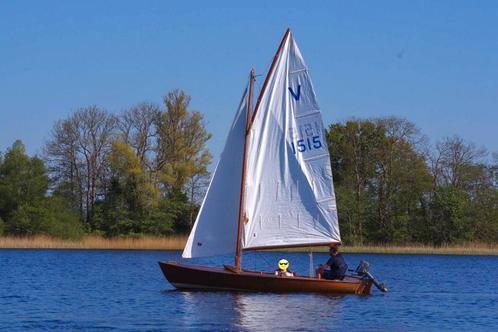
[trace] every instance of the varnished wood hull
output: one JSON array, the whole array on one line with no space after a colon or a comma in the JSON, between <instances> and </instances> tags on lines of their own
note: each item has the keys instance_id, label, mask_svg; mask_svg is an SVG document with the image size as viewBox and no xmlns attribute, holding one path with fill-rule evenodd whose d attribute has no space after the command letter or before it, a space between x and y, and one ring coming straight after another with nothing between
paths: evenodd
<instances>
[{"instance_id":1,"label":"varnished wood hull","mask_svg":"<svg viewBox=\"0 0 498 332\"><path fill-rule=\"evenodd\" d=\"M234 272L227 269L183 264L169 261L170 262L159 262L162 271L168 281L174 286L179 289L225 290L240 291L263 292L277 292L281 293L294 292L311 292L324 293L369 295L371 290L372 281L368 279L361 279L357 277L349 276L341 281L320 279L301 276L289 277L280 277L270 273L247 271Z\"/></svg>"}]
</instances>

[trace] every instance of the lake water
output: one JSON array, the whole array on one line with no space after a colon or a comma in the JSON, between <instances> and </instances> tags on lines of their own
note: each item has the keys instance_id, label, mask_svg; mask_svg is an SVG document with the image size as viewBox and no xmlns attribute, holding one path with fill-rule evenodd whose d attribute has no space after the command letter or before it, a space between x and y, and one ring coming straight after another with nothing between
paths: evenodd
<instances>
[{"instance_id":1,"label":"lake water","mask_svg":"<svg viewBox=\"0 0 498 332\"><path fill-rule=\"evenodd\" d=\"M22 330L117 330L170 331L183 330L206 331L231 330L251 331L286 330L307 331L381 331L498 330L498 257L395 255L345 255L350 267L355 267L362 257L371 263L371 270L378 279L386 281L390 293L382 294L374 288L372 296L362 297L351 295L341 297L316 294L282 294L176 291L164 278L157 264L158 260L179 259L180 252L156 251L16 250L0 250L0 330L11 331ZM279 258L285 257L290 261L291 270L307 275L309 266L307 254L265 252L244 255L244 267L255 269L273 270ZM218 266L232 261L228 256L223 258L198 260L193 262ZM326 261L326 254L314 254L315 264Z\"/></svg>"}]
</instances>

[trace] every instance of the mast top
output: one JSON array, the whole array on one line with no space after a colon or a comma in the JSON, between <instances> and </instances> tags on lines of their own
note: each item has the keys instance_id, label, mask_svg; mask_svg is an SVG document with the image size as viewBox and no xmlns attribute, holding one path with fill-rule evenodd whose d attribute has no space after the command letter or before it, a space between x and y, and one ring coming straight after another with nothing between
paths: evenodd
<instances>
[{"instance_id":1,"label":"mast top","mask_svg":"<svg viewBox=\"0 0 498 332\"><path fill-rule=\"evenodd\" d=\"M251 123L251 127L259 108L259 106L261 103L262 98L265 92L271 76L273 72L278 59L282 51L284 45L287 39L291 32L290 28L287 28L287 29L283 37L271 64L260 92L255 106L254 109L250 123Z\"/></svg>"}]
</instances>

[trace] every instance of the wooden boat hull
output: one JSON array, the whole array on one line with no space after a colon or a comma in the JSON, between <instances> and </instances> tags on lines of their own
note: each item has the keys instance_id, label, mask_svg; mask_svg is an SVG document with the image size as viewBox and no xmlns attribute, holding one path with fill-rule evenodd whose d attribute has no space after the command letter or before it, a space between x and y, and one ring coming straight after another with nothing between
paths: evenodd
<instances>
[{"instance_id":1,"label":"wooden boat hull","mask_svg":"<svg viewBox=\"0 0 498 332\"><path fill-rule=\"evenodd\" d=\"M245 270L237 272L227 268L215 268L202 266L190 265L169 261L170 262L159 262L162 271L167 280L174 286L179 289L222 290L259 292L276 292L280 293L295 292L309 292L343 294L351 294L366 295L370 294L372 283L371 279L364 279L354 276L348 276L343 280L329 280L306 277L302 276L288 277L275 276L273 273L246 271Z\"/></svg>"}]
</instances>

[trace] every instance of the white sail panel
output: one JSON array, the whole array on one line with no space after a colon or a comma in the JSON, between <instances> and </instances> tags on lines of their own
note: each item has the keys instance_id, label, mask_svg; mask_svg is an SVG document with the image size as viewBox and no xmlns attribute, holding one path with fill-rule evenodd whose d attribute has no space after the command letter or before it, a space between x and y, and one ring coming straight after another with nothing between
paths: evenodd
<instances>
[{"instance_id":1,"label":"white sail panel","mask_svg":"<svg viewBox=\"0 0 498 332\"><path fill-rule=\"evenodd\" d=\"M202 257L227 254L235 252L239 211L241 182L247 110L247 89L246 89L226 141L225 146L212 178L207 192L181 257L185 258Z\"/></svg>"},{"instance_id":2,"label":"white sail panel","mask_svg":"<svg viewBox=\"0 0 498 332\"><path fill-rule=\"evenodd\" d=\"M308 71L301 54L291 35L289 34L279 55L265 91L251 129L248 151L246 181L246 195L244 212L246 216L243 238L243 249L275 247L304 246L340 242L340 237L330 163L322 119Z\"/></svg>"}]
</instances>

